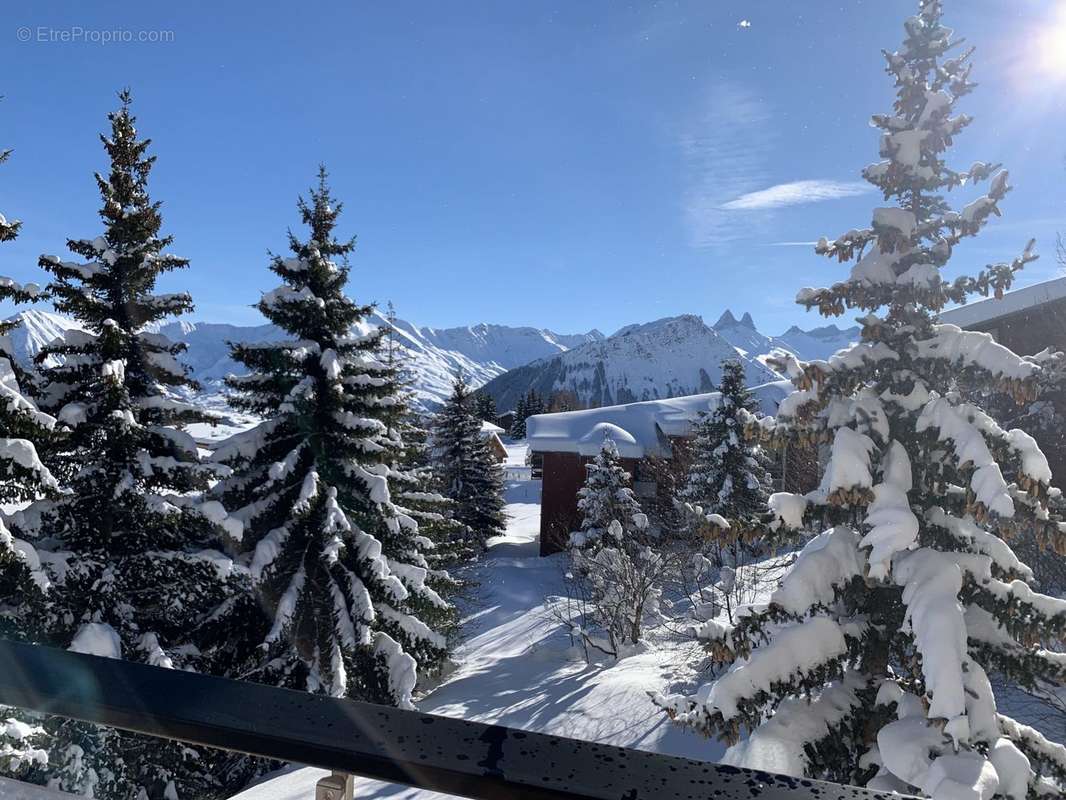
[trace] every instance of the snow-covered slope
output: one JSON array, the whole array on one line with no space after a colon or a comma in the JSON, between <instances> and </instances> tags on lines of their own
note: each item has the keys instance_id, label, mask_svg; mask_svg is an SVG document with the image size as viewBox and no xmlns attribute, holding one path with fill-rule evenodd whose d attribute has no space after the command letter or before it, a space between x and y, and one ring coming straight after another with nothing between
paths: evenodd
<instances>
[{"instance_id":1,"label":"snow-covered slope","mask_svg":"<svg viewBox=\"0 0 1066 800\"><path fill-rule=\"evenodd\" d=\"M44 346L68 330L82 328L77 322L62 315L37 309L31 308L9 317L7 321L17 321L21 324L8 334L13 354L20 363L28 364Z\"/></svg>"},{"instance_id":2,"label":"snow-covered slope","mask_svg":"<svg viewBox=\"0 0 1066 800\"><path fill-rule=\"evenodd\" d=\"M827 359L837 351L857 341L860 330L858 326L843 329L831 324L806 331L794 326L774 339L776 346L783 347L795 353L803 360Z\"/></svg>"},{"instance_id":3,"label":"snow-covered slope","mask_svg":"<svg viewBox=\"0 0 1066 800\"><path fill-rule=\"evenodd\" d=\"M531 387L544 396L560 390L571 391L582 405L599 406L708 392L719 379L722 360L740 357L750 385L766 383L778 377L774 372L756 360L739 354L735 347L696 315L683 315L626 327L604 340L590 342L561 354L520 367L486 384L485 390L492 393L501 409L510 409Z\"/></svg>"},{"instance_id":4,"label":"snow-covered slope","mask_svg":"<svg viewBox=\"0 0 1066 800\"><path fill-rule=\"evenodd\" d=\"M225 323L191 322L182 320L160 326L158 330L173 341L187 344L187 351L181 356L181 360L190 367L194 377L202 383L209 384L221 381L229 373L243 370L229 358L229 342L256 342L277 341L284 337L282 332L273 325L267 324L256 326L238 326Z\"/></svg>"},{"instance_id":5,"label":"snow-covered slope","mask_svg":"<svg viewBox=\"0 0 1066 800\"><path fill-rule=\"evenodd\" d=\"M479 386L510 368L540 357L565 351L571 341L584 341L602 336L597 332L569 336L532 328L481 324L465 328L437 329L420 327L398 318L394 323L397 341L410 373L415 401L426 410L436 407L448 396L454 376L462 370L471 386ZM163 326L160 331L176 341L184 341L189 347L184 359L197 379L206 384L217 384L228 373L241 371L242 367L229 359L227 341L269 341L281 338L282 333L272 325L252 326L234 326L229 324L179 321ZM363 332L389 324L380 314L374 313L362 326Z\"/></svg>"},{"instance_id":6,"label":"snow-covered slope","mask_svg":"<svg viewBox=\"0 0 1066 800\"><path fill-rule=\"evenodd\" d=\"M424 327L413 330L421 340L440 349L458 352L477 362L497 364L505 369L509 369L526 364L537 359L569 350L591 341L597 341L606 338L596 329L586 333L569 335L556 333L547 329L483 324L473 326L442 329Z\"/></svg>"},{"instance_id":7,"label":"snow-covered slope","mask_svg":"<svg viewBox=\"0 0 1066 800\"><path fill-rule=\"evenodd\" d=\"M587 664L580 649L574 647L554 609L565 603L565 556L539 557L540 481L519 481L509 484L507 493L509 524L505 535L489 540L489 550L470 576L476 592L465 609L464 640L454 655L460 666L444 684L416 703L420 711L708 761L720 759L724 746L675 725L651 702L647 693L694 681L704 655L698 642L665 636L645 652L614 662L605 659ZM314 796L314 783L327 772L307 767L283 772L239 793L234 800L306 800ZM360 798L432 800L446 796L357 778L355 796Z\"/></svg>"},{"instance_id":8,"label":"snow-covered slope","mask_svg":"<svg viewBox=\"0 0 1066 800\"><path fill-rule=\"evenodd\" d=\"M716 333L736 348L741 355L752 358L767 354L776 347L781 346L776 344L773 338L765 335L758 331L750 313L745 312L739 321L728 308L713 327Z\"/></svg>"},{"instance_id":9,"label":"snow-covered slope","mask_svg":"<svg viewBox=\"0 0 1066 800\"><path fill-rule=\"evenodd\" d=\"M842 329L832 324L806 331L794 326L779 336L768 336L758 331L751 315L745 312L739 320L727 309L714 326L714 330L747 357L762 361L775 348L785 349L795 354L802 360L826 359L838 350L858 340L859 330L858 326Z\"/></svg>"},{"instance_id":10,"label":"snow-covered slope","mask_svg":"<svg viewBox=\"0 0 1066 800\"><path fill-rule=\"evenodd\" d=\"M473 386L478 386L514 367L535 359L564 352L574 345L604 338L597 330L584 334L564 335L541 329L482 324L464 328L436 329L419 327L403 320L395 320L396 336L413 380L412 387L416 402L426 411L438 406L449 393L453 377L461 370ZM229 358L229 342L275 341L283 337L282 332L273 325L243 326L222 323L180 321L164 324L158 330L174 341L184 342L188 348L182 359L208 394L220 393L225 375L243 370ZM26 363L45 345L68 329L80 326L62 315L37 309L30 309L15 315L23 323L10 335L14 356ZM375 313L362 328L367 329L387 325L383 317Z\"/></svg>"}]
</instances>

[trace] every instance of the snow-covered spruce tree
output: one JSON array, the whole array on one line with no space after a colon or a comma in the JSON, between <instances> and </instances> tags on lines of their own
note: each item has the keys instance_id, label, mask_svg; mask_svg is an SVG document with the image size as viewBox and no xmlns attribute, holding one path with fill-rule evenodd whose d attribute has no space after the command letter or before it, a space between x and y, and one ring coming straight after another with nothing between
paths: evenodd
<instances>
[{"instance_id":1,"label":"snow-covered spruce tree","mask_svg":"<svg viewBox=\"0 0 1066 800\"><path fill-rule=\"evenodd\" d=\"M446 604L429 586L419 547L417 524L393 506L388 479L392 454L385 417L398 400L395 378L377 357L381 330L361 335L353 330L373 309L356 303L343 294L350 274L345 262L355 240L337 241L334 231L342 207L332 199L324 167L307 203L301 198L297 207L310 236L304 241L289 233L290 257L273 256L270 268L283 283L263 296L257 307L264 316L291 336L284 341L232 345L232 357L251 373L227 378L235 406L264 418L259 425L220 444L214 458L233 467L235 473L216 487L217 496L245 526L233 545L247 562L268 623L238 674L262 682L410 708L419 666L433 665L445 655L445 639L418 617L415 609L425 603L443 610Z\"/></svg>"},{"instance_id":2,"label":"snow-covered spruce tree","mask_svg":"<svg viewBox=\"0 0 1066 800\"><path fill-rule=\"evenodd\" d=\"M1066 601L1039 594L1027 585L1032 572L1010 551L1009 540L1030 528L1045 546L1061 551L1066 543L1060 521L1047 511L1050 473L1046 460L1027 433L1004 429L982 409L950 390L961 373L1010 392L1018 403L1030 402L1039 365L1017 356L988 336L936 322L940 308L974 294L1000 294L1010 286L1016 272L1034 258L1028 246L1017 259L950 282L940 276L958 242L981 231L1009 189L1006 173L980 162L962 174L947 167L944 151L972 120L956 111L956 103L971 90L969 52L952 53L952 32L942 25L940 0L921 0L917 15L906 21L903 47L885 56L898 93L892 113L876 116L883 159L863 172L894 206L874 210L873 225L818 244L818 253L855 263L847 279L828 288L801 290L797 301L830 317L851 310L863 312L861 342L824 362L782 361L797 387L765 430L771 437L822 443L830 450L822 484L808 496L776 495L770 499L782 526L817 531L764 609L755 609L718 639L716 650L736 657L734 666L694 697L657 698L677 720L732 743L726 762L949 800L1059 796L1066 787L1066 749L998 712L990 674L1023 685L1062 685L1066 656L1044 648L1066 629ZM989 190L957 212L950 209L941 192L991 177Z\"/></svg>"},{"instance_id":3,"label":"snow-covered spruce tree","mask_svg":"<svg viewBox=\"0 0 1066 800\"><path fill-rule=\"evenodd\" d=\"M42 256L39 265L53 275L48 289L58 311L71 315L84 327L41 351L40 362L57 355L62 363L44 370L41 402L65 428L64 439L48 460L65 493L35 501L10 519L12 530L32 547L25 563L40 564L36 576L44 597L27 596L8 611L32 627L35 642L165 667L205 669L194 643L196 625L234 591L231 562L217 549L224 540L225 513L217 503L200 505L194 497L223 471L199 460L197 446L181 426L209 418L194 407L173 399L170 389L194 385L176 359L182 347L149 330L153 324L193 308L188 294L152 294L159 274L186 266L185 260L164 252L172 240L161 236L160 206L149 199L146 182L155 158L147 155L148 141L138 139L128 93L121 93L121 107L110 115L111 134L101 138L111 161L109 174L95 176L103 201L104 233L92 240L69 240L68 247L85 261L65 262L54 256ZM51 781L65 790L109 798L132 797L142 790L151 798L175 791L182 797L210 797L219 790L207 752L56 718L47 718L48 763L27 778Z\"/></svg>"},{"instance_id":4,"label":"snow-covered spruce tree","mask_svg":"<svg viewBox=\"0 0 1066 800\"><path fill-rule=\"evenodd\" d=\"M494 458L487 441L481 434L482 421L472 412L472 395L461 372L454 380L452 393L435 417L432 434L435 465L444 494L456 504L454 516L464 527L472 539L465 549L479 555L489 538L503 533L507 527L504 508L502 471Z\"/></svg>"},{"instance_id":5,"label":"snow-covered spruce tree","mask_svg":"<svg viewBox=\"0 0 1066 800\"><path fill-rule=\"evenodd\" d=\"M498 419L498 414L495 400L493 396L486 392L477 392L475 395L475 414L480 419L495 425Z\"/></svg>"},{"instance_id":6,"label":"snow-covered spruce tree","mask_svg":"<svg viewBox=\"0 0 1066 800\"><path fill-rule=\"evenodd\" d=\"M694 426L689 463L683 483L677 493L688 535L700 557L693 564L696 586L702 590L707 578L717 580L714 605L723 607L732 621L736 607L754 600L759 587L777 576L777 565L756 563L772 551L766 520L771 484L766 457L759 443L750 441L744 436L745 422L757 412L757 402L747 387L742 364L735 360L726 360L721 365L720 401L711 412L700 416Z\"/></svg>"},{"instance_id":7,"label":"snow-covered spruce tree","mask_svg":"<svg viewBox=\"0 0 1066 800\"><path fill-rule=\"evenodd\" d=\"M536 392L535 388L530 388L525 401L525 406L526 420L530 416L536 415L544 413L545 408L542 396Z\"/></svg>"},{"instance_id":8,"label":"snow-covered spruce tree","mask_svg":"<svg viewBox=\"0 0 1066 800\"><path fill-rule=\"evenodd\" d=\"M615 442L607 435L600 451L588 465L585 483L579 494L578 507L582 515L581 530L571 533L569 541L571 595L580 602L577 614L570 614L572 631L581 635L584 644L617 657L641 641L646 624L657 617L663 581L671 562L656 547L656 538L649 530L648 521L631 487L631 477L622 464Z\"/></svg>"},{"instance_id":9,"label":"snow-covered spruce tree","mask_svg":"<svg viewBox=\"0 0 1066 800\"><path fill-rule=\"evenodd\" d=\"M37 444L52 441L55 419L39 411L21 388L7 335L15 325L0 322L0 504L15 504L54 493L57 488L56 480L42 463L37 450ZM6 612L24 603L41 601L47 584L31 545L13 537L4 520L0 516L0 638L33 640L37 633L33 620ZM0 707L0 772L17 775L39 767L47 760L45 732L33 718L16 710ZM6 277L0 277L0 300L29 301L39 296L39 286L33 285L23 286ZM8 219L0 212L0 243L17 238L20 221ZM1 150L0 165L8 159L11 150Z\"/></svg>"},{"instance_id":10,"label":"snow-covered spruce tree","mask_svg":"<svg viewBox=\"0 0 1066 800\"><path fill-rule=\"evenodd\" d=\"M20 386L20 371L13 355L8 334L17 326L18 322L0 322L0 502L7 504L33 499L56 489L56 481L41 461L36 445L54 441L55 419L40 411ZM40 297L40 288L36 283L20 284L7 276L0 276L0 300L12 300L16 302L30 302ZM15 240L22 223L16 219L9 220L0 212L0 243ZM0 552L13 552L11 538L0 518ZM7 162L11 150L0 150L0 164ZM0 633L3 633L3 617L0 615Z\"/></svg>"},{"instance_id":11,"label":"snow-covered spruce tree","mask_svg":"<svg viewBox=\"0 0 1066 800\"><path fill-rule=\"evenodd\" d=\"M1042 368L1032 377L1036 388L1033 401L1019 404L1010 391L999 391L978 376L959 376L959 389L965 399L979 404L1005 428L1019 428L1034 438L1043 452L1053 457L1049 459L1053 472L1062 469L1066 455L1066 353L1047 349L1025 358ZM1066 556L1046 549L1036 541L1036 531L1024 527L1010 545L1021 559L1032 567L1036 582L1045 594L1066 595ZM1048 499L1052 512L1061 515L1066 509L1066 498L1054 494Z\"/></svg>"},{"instance_id":12,"label":"snow-covered spruce tree","mask_svg":"<svg viewBox=\"0 0 1066 800\"><path fill-rule=\"evenodd\" d=\"M514 411L514 417L508 433L511 438L517 440L526 438L526 420L529 414L526 404L526 395L518 398Z\"/></svg>"},{"instance_id":13,"label":"snow-covered spruce tree","mask_svg":"<svg viewBox=\"0 0 1066 800\"><path fill-rule=\"evenodd\" d=\"M390 301L379 359L397 385L396 401L384 408L383 420L386 425L386 440L390 455L389 472L390 489L397 512L414 519L418 526L418 535L409 541L410 548L396 559L409 562L427 570L426 584L436 593L428 598L412 597L412 606L418 617L447 638L457 632L459 619L454 605L438 603L437 598L452 599L462 584L447 571L447 567L463 560L462 548L468 546L470 538L464 526L454 516L456 504L442 494L439 478L430 458L430 437L425 417L415 409L411 387L413 379L405 350L398 344L394 309ZM422 663L423 671L427 672L444 663L440 660L436 663Z\"/></svg>"}]
</instances>

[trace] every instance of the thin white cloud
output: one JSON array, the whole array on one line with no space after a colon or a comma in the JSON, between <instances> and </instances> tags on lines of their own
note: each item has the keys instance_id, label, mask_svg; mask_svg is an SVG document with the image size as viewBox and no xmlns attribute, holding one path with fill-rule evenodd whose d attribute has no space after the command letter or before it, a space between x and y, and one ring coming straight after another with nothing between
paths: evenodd
<instances>
[{"instance_id":1,"label":"thin white cloud","mask_svg":"<svg viewBox=\"0 0 1066 800\"><path fill-rule=\"evenodd\" d=\"M860 195L872 191L873 187L869 183L854 181L846 182L818 179L820 180L805 180L779 184L760 190L743 194L723 204L721 208L728 211L745 211L774 209Z\"/></svg>"},{"instance_id":2,"label":"thin white cloud","mask_svg":"<svg viewBox=\"0 0 1066 800\"><path fill-rule=\"evenodd\" d=\"M704 105L687 122L679 137L679 141L685 185L682 201L682 209L691 244L696 247L713 247L750 235L750 229L736 225L735 214L721 209L724 204L767 183L766 163L773 141L771 115L766 105L743 86L727 82L719 82L710 88Z\"/></svg>"},{"instance_id":3,"label":"thin white cloud","mask_svg":"<svg viewBox=\"0 0 1066 800\"><path fill-rule=\"evenodd\" d=\"M780 242L772 242L766 243L766 246L783 247L813 247L817 245L817 241L784 241Z\"/></svg>"}]
</instances>

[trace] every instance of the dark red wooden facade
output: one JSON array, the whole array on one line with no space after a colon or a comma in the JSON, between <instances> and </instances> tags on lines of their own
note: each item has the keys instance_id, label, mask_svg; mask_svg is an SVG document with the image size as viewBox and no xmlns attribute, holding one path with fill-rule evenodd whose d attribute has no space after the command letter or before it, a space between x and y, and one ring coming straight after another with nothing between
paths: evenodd
<instances>
[{"instance_id":1,"label":"dark red wooden facade","mask_svg":"<svg viewBox=\"0 0 1066 800\"><path fill-rule=\"evenodd\" d=\"M587 464L593 459L575 453L545 452L543 458L540 535L540 555L548 555L565 550L570 533L580 528L581 518L578 508L578 493L585 481ZM622 464L634 479L634 489L645 511L654 518L656 505L660 511L673 503L668 483L680 483L689 464L689 438L669 437L672 458L644 459L622 459ZM776 488L791 491L807 491L815 487L818 479L817 458L813 453L794 454L776 459L771 471Z\"/></svg>"},{"instance_id":2,"label":"dark red wooden facade","mask_svg":"<svg viewBox=\"0 0 1066 800\"><path fill-rule=\"evenodd\" d=\"M581 518L578 508L578 493L584 483L586 475L586 465L593 459L574 453L548 452L543 454L543 476L541 502L540 543L540 555L548 555L565 550L570 533L580 528ZM630 474L634 474L637 462L632 459L623 459L623 465Z\"/></svg>"}]
</instances>

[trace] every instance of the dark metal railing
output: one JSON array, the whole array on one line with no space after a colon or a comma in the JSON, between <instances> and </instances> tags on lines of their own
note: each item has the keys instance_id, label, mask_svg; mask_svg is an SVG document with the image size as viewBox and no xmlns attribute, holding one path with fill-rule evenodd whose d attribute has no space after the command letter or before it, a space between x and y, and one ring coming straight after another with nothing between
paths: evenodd
<instances>
[{"instance_id":1,"label":"dark metal railing","mask_svg":"<svg viewBox=\"0 0 1066 800\"><path fill-rule=\"evenodd\" d=\"M332 771L484 800L693 800L755 798L762 800L861 800L888 796L859 789L728 767L720 765L427 714L0 640L0 703L139 733L324 768Z\"/></svg>"}]
</instances>

